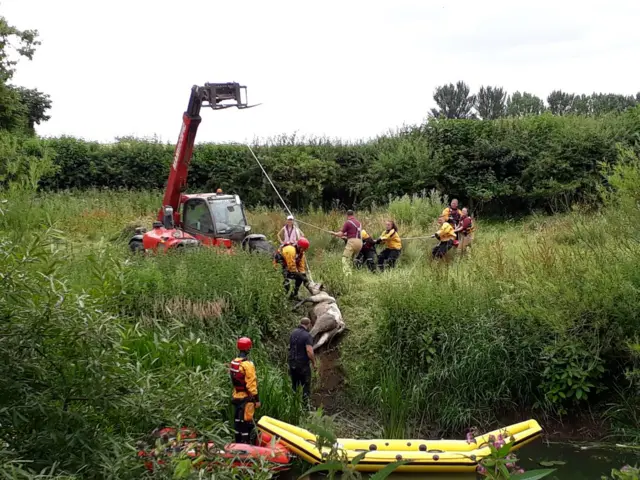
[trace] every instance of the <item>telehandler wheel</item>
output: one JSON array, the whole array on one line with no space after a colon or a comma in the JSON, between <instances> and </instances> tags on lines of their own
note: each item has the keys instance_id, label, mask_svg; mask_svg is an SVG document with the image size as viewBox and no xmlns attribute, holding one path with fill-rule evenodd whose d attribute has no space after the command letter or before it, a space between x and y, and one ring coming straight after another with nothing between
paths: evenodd
<instances>
[{"instance_id":1,"label":"telehandler wheel","mask_svg":"<svg viewBox=\"0 0 640 480\"><path fill-rule=\"evenodd\" d=\"M269 242L265 240L260 239L248 242L248 247L249 253L262 253L272 255L275 253L275 248Z\"/></svg>"}]
</instances>

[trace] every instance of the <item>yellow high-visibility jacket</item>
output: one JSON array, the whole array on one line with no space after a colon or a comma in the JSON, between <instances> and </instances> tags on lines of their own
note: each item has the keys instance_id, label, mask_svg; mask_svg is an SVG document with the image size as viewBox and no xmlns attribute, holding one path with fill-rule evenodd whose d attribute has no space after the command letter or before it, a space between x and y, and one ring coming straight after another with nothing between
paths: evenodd
<instances>
[{"instance_id":1,"label":"yellow high-visibility jacket","mask_svg":"<svg viewBox=\"0 0 640 480\"><path fill-rule=\"evenodd\" d=\"M363 241L368 239L370 236L363 228L361 231L361 238Z\"/></svg>"},{"instance_id":2,"label":"yellow high-visibility jacket","mask_svg":"<svg viewBox=\"0 0 640 480\"><path fill-rule=\"evenodd\" d=\"M281 252L286 270L293 273L299 272L300 273L306 273L306 260L304 252L298 252L295 246L291 245L286 245L288 246L283 247Z\"/></svg>"},{"instance_id":3,"label":"yellow high-visibility jacket","mask_svg":"<svg viewBox=\"0 0 640 480\"><path fill-rule=\"evenodd\" d=\"M449 207L448 207L443 210L442 215L444 218L445 222L449 220L451 218L455 219L454 220L455 225L459 225L458 224L462 218L462 213L460 209L459 208L454 211Z\"/></svg>"},{"instance_id":4,"label":"yellow high-visibility jacket","mask_svg":"<svg viewBox=\"0 0 640 480\"><path fill-rule=\"evenodd\" d=\"M441 241L447 241L457 239L453 226L446 222L442 224L442 225L436 234L436 238L437 238Z\"/></svg>"},{"instance_id":5,"label":"yellow high-visibility jacket","mask_svg":"<svg viewBox=\"0 0 640 480\"><path fill-rule=\"evenodd\" d=\"M402 243L398 233L394 228L389 231L385 231L381 234L380 239L387 249L394 250L402 250Z\"/></svg>"},{"instance_id":6,"label":"yellow high-visibility jacket","mask_svg":"<svg viewBox=\"0 0 640 480\"><path fill-rule=\"evenodd\" d=\"M241 389L234 386L233 395L233 399L239 400L249 397L254 397L259 402L257 379L256 371L253 362L244 357L236 357L233 362L240 363L239 369L244 374L245 388Z\"/></svg>"}]
</instances>

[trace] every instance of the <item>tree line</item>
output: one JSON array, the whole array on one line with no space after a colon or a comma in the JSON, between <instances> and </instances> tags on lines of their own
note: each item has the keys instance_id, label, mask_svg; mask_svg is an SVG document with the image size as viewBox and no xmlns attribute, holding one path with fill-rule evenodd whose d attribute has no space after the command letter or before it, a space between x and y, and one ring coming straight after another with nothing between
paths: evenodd
<instances>
[{"instance_id":1,"label":"tree line","mask_svg":"<svg viewBox=\"0 0 640 480\"><path fill-rule=\"evenodd\" d=\"M598 201L603 180L602 165L616 163L620 144L640 151L637 133L640 129L640 110L640 106L622 113L596 117L544 115L483 121L466 119L432 120L421 126L410 127L364 143L334 143L322 138L301 139L282 137L253 147L268 173L290 205L298 211L311 208L354 207L359 208L384 204L392 197L417 194L434 189L460 199L477 213L504 215L524 214L537 210L554 211L563 209L575 202ZM109 145L68 137L13 142L13 156L28 159L5 175L28 174L48 157L54 167L38 181L41 188L51 190L99 188L164 189L175 146L157 141L123 138ZM218 188L241 195L248 206L280 206L279 200L245 145L204 143L195 146L187 185L191 192L214 191ZM0 134L0 149L5 148Z\"/></svg>"},{"instance_id":2,"label":"tree line","mask_svg":"<svg viewBox=\"0 0 640 480\"><path fill-rule=\"evenodd\" d=\"M615 112L619 113L640 104L640 91L634 95L627 95L608 93L577 94L565 92L561 90L554 90L548 95L545 104L544 100L532 93L517 91L509 95L504 88L495 86L481 86L477 93L472 94L469 85L463 81L458 81L455 85L451 83L437 87L433 97L437 107L430 110L428 117L452 119L469 119L492 120L507 117L521 117L531 115L538 115L547 112L553 115L572 115L597 116Z\"/></svg>"}]
</instances>

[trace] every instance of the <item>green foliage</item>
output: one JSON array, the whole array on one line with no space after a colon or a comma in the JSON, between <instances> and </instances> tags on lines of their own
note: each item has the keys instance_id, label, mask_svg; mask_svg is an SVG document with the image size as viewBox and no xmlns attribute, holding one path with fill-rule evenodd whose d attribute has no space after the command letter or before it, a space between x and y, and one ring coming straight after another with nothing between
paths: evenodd
<instances>
[{"instance_id":1,"label":"green foliage","mask_svg":"<svg viewBox=\"0 0 640 480\"><path fill-rule=\"evenodd\" d=\"M0 131L5 130L22 134L34 135L34 125L49 119L45 112L52 106L49 96L37 90L13 86L8 84L15 72L17 64L21 57L31 60L39 43L37 30L20 30L14 26L9 24L5 17L0 16Z\"/></svg>"},{"instance_id":2,"label":"green foliage","mask_svg":"<svg viewBox=\"0 0 640 480\"><path fill-rule=\"evenodd\" d=\"M50 116L45 113L51 108L51 100L49 95L41 92L36 89L29 89L21 87L14 88L19 95L20 101L26 111L25 118L26 124L24 128L26 133L30 135L35 135L35 125L45 121L49 120Z\"/></svg>"},{"instance_id":3,"label":"green foliage","mask_svg":"<svg viewBox=\"0 0 640 480\"><path fill-rule=\"evenodd\" d=\"M598 347L589 344L586 336L585 342L577 343L567 338L559 344L555 343L544 347L541 358L544 369L541 376L542 380L540 387L544 393L545 399L557 407L560 413L568 413L563 405L568 401L577 403L586 402L588 397L597 384L602 386L601 379L605 372L605 368L599 354Z\"/></svg>"},{"instance_id":4,"label":"green foliage","mask_svg":"<svg viewBox=\"0 0 640 480\"><path fill-rule=\"evenodd\" d=\"M619 469L612 469L611 473L611 477L600 477L604 480L640 480L640 470L637 466L633 467L626 465Z\"/></svg>"},{"instance_id":5,"label":"green foliage","mask_svg":"<svg viewBox=\"0 0 640 480\"><path fill-rule=\"evenodd\" d=\"M515 441L513 437L508 438L508 435L499 434L497 438L490 436L489 441L490 454L481 460L478 466L477 471L480 476L489 480L538 480L546 477L555 471L555 469L544 469L525 471L517 465L518 459L515 454L511 453L512 443Z\"/></svg>"},{"instance_id":6,"label":"green foliage","mask_svg":"<svg viewBox=\"0 0 640 480\"><path fill-rule=\"evenodd\" d=\"M306 420L306 428L316 435L316 439L315 444L318 450L323 453L324 462L309 469L299 476L297 480L303 480L313 473L322 472L327 472L327 476L331 480L335 479L338 473L340 479L349 480L359 480L363 478L361 473L355 469L359 462L365 457L367 452L362 453L349 460L346 452L337 442L337 438L335 434L335 425L332 417L325 416L319 411L309 416ZM391 463L379 471L369 477L372 480L384 480L390 475L399 467L409 462L403 460Z\"/></svg>"},{"instance_id":7,"label":"green foliage","mask_svg":"<svg viewBox=\"0 0 640 480\"><path fill-rule=\"evenodd\" d=\"M54 175L57 169L54 163L54 152L43 142L34 138L26 138L13 135L0 131L0 187L35 191L43 177Z\"/></svg>"},{"instance_id":8,"label":"green foliage","mask_svg":"<svg viewBox=\"0 0 640 480\"><path fill-rule=\"evenodd\" d=\"M500 87L482 86L478 92L476 108L478 112L479 117L484 120L494 120L505 116L506 110L507 93Z\"/></svg>"},{"instance_id":9,"label":"green foliage","mask_svg":"<svg viewBox=\"0 0 640 480\"><path fill-rule=\"evenodd\" d=\"M543 115L485 121L461 120L432 120L422 127L406 128L364 143L348 144L332 143L324 139L278 138L253 148L292 209L310 211L316 208L373 207L386 204L390 197L411 196L436 189L460 200L477 212L506 216L539 210L566 211L574 202L598 200L603 179L600 165L614 166L618 160L618 148L634 149L640 124L639 107L620 114L592 118L588 117ZM93 188L164 189L173 151L173 146L153 140L120 139L110 146L67 137L38 141L39 148L52 152L56 170L43 175L38 185L46 190L85 189ZM249 207L265 206L281 208L280 202L247 148L241 145L198 144L195 148L189 176L189 191L204 192L219 188L239 194Z\"/></svg>"},{"instance_id":10,"label":"green foliage","mask_svg":"<svg viewBox=\"0 0 640 480\"><path fill-rule=\"evenodd\" d=\"M470 94L470 88L464 81L458 81L455 85L451 83L436 88L433 97L438 107L437 109L431 109L430 116L435 118L460 119L474 118L473 110L476 104L477 96Z\"/></svg>"},{"instance_id":11,"label":"green foliage","mask_svg":"<svg viewBox=\"0 0 640 480\"><path fill-rule=\"evenodd\" d=\"M15 72L15 68L20 57L24 57L31 60L35 52L35 47L41 43L37 40L38 34L38 30L19 30L14 26L9 24L4 16L0 16L0 83L4 83L11 78Z\"/></svg>"},{"instance_id":12,"label":"green foliage","mask_svg":"<svg viewBox=\"0 0 640 480\"><path fill-rule=\"evenodd\" d=\"M527 92L522 92L516 91L507 99L506 106L506 115L510 117L521 117L531 115L541 115L546 109L546 107L543 100L535 95Z\"/></svg>"}]
</instances>

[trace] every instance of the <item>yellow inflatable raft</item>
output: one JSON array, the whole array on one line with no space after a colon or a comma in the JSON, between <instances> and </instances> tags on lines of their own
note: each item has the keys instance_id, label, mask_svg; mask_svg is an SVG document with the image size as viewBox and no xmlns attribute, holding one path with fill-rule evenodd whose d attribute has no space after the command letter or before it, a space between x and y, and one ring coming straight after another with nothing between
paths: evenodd
<instances>
[{"instance_id":1,"label":"yellow inflatable raft","mask_svg":"<svg viewBox=\"0 0 640 480\"><path fill-rule=\"evenodd\" d=\"M479 461L491 453L487 442L492 434L496 437L500 434L514 436L511 451L516 450L540 436L542 429L536 420L529 420L475 437L475 442L469 443L465 440L388 440L382 439L372 440L338 439L338 448L342 449L349 460L361 454L367 452L354 469L364 472L375 472L398 460L408 460L410 462L399 467L396 472L437 472L446 473L475 471ZM320 452L315 444L317 438L311 432L264 415L257 423L259 430L278 437L289 450L312 465L324 463L323 457L327 452Z\"/></svg>"}]
</instances>

